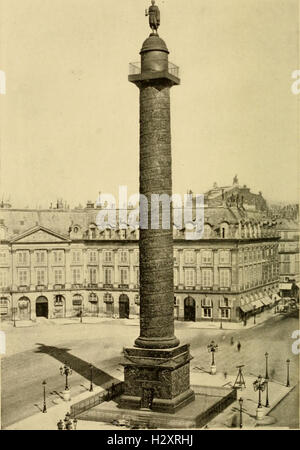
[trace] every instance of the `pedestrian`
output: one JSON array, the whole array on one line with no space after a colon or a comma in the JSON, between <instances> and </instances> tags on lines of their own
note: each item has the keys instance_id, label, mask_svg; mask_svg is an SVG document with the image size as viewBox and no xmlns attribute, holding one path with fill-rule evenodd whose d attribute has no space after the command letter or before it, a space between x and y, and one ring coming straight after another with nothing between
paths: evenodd
<instances>
[{"instance_id":1,"label":"pedestrian","mask_svg":"<svg viewBox=\"0 0 300 450\"><path fill-rule=\"evenodd\" d=\"M227 371L225 369L224 374L225 381L227 378Z\"/></svg>"},{"instance_id":2,"label":"pedestrian","mask_svg":"<svg viewBox=\"0 0 300 450\"><path fill-rule=\"evenodd\" d=\"M239 353L241 349L241 345L240 340L237 345L237 349Z\"/></svg>"},{"instance_id":3,"label":"pedestrian","mask_svg":"<svg viewBox=\"0 0 300 450\"><path fill-rule=\"evenodd\" d=\"M231 338L231 345L235 344L234 343L234 340L232 336Z\"/></svg>"}]
</instances>

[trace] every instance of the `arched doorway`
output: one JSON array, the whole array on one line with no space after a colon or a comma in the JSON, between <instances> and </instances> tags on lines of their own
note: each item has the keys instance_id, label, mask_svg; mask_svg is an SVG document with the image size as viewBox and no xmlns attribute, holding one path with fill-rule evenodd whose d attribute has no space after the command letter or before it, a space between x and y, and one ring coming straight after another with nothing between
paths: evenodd
<instances>
[{"instance_id":1,"label":"arched doorway","mask_svg":"<svg viewBox=\"0 0 300 450\"><path fill-rule=\"evenodd\" d=\"M129 306L129 299L127 295L126 294L122 294L119 298L119 317L122 319L127 318L128 320L129 316L130 309Z\"/></svg>"},{"instance_id":2,"label":"arched doorway","mask_svg":"<svg viewBox=\"0 0 300 450\"><path fill-rule=\"evenodd\" d=\"M192 297L188 296L184 301L184 320L187 321L194 321L196 320L195 301Z\"/></svg>"},{"instance_id":3,"label":"arched doorway","mask_svg":"<svg viewBox=\"0 0 300 450\"><path fill-rule=\"evenodd\" d=\"M36 303L36 317L43 317L48 318L48 314L49 310L48 305L48 300L45 296L41 296L37 298Z\"/></svg>"},{"instance_id":4,"label":"arched doorway","mask_svg":"<svg viewBox=\"0 0 300 450\"><path fill-rule=\"evenodd\" d=\"M65 299L63 295L59 294L56 294L54 298L54 314L55 318L64 318L65 316Z\"/></svg>"},{"instance_id":5,"label":"arched doorway","mask_svg":"<svg viewBox=\"0 0 300 450\"><path fill-rule=\"evenodd\" d=\"M18 312L19 320L30 320L30 300L26 297L21 297L18 301Z\"/></svg>"},{"instance_id":6,"label":"arched doorway","mask_svg":"<svg viewBox=\"0 0 300 450\"><path fill-rule=\"evenodd\" d=\"M72 301L73 311L73 315L76 317L81 317L83 314L83 298L81 294L74 294L73 297Z\"/></svg>"},{"instance_id":7,"label":"arched doorway","mask_svg":"<svg viewBox=\"0 0 300 450\"><path fill-rule=\"evenodd\" d=\"M99 312L98 301L98 296L94 293L93 292L89 294L89 314L94 315L92 316L97 316Z\"/></svg>"}]
</instances>

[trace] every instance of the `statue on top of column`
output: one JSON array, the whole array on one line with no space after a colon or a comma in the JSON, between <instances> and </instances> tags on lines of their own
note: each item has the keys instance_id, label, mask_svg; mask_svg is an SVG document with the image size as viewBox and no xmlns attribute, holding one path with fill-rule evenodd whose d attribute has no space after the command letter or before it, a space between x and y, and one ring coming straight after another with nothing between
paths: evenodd
<instances>
[{"instance_id":1,"label":"statue on top of column","mask_svg":"<svg viewBox=\"0 0 300 450\"><path fill-rule=\"evenodd\" d=\"M158 34L157 32L158 28L160 25L160 11L158 7L158 6L155 5L155 0L151 0L151 5L147 10L146 8L145 15L148 16L149 16L149 24L153 34Z\"/></svg>"}]
</instances>

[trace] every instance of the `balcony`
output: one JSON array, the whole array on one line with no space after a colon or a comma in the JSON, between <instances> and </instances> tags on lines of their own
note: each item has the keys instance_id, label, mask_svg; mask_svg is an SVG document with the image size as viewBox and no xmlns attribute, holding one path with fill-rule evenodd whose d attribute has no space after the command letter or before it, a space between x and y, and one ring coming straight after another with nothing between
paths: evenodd
<instances>
[{"instance_id":1,"label":"balcony","mask_svg":"<svg viewBox=\"0 0 300 450\"><path fill-rule=\"evenodd\" d=\"M72 289L82 289L83 285L81 284L73 284L71 285Z\"/></svg>"},{"instance_id":2,"label":"balcony","mask_svg":"<svg viewBox=\"0 0 300 450\"><path fill-rule=\"evenodd\" d=\"M108 289L112 289L113 288L113 284L109 284L105 283L107 284L103 284L103 288Z\"/></svg>"},{"instance_id":3,"label":"balcony","mask_svg":"<svg viewBox=\"0 0 300 450\"><path fill-rule=\"evenodd\" d=\"M129 289L129 285L127 284L120 284L117 286L121 289Z\"/></svg>"},{"instance_id":4,"label":"balcony","mask_svg":"<svg viewBox=\"0 0 300 450\"><path fill-rule=\"evenodd\" d=\"M54 284L53 288L55 289L53 290L58 290L65 289L65 284Z\"/></svg>"},{"instance_id":5,"label":"balcony","mask_svg":"<svg viewBox=\"0 0 300 450\"><path fill-rule=\"evenodd\" d=\"M28 285L20 285L22 286L18 286L18 291L21 292L28 292L30 289Z\"/></svg>"},{"instance_id":6,"label":"balcony","mask_svg":"<svg viewBox=\"0 0 300 450\"><path fill-rule=\"evenodd\" d=\"M96 283L88 283L88 288L95 289L99 288L98 287L98 284Z\"/></svg>"},{"instance_id":7,"label":"balcony","mask_svg":"<svg viewBox=\"0 0 300 450\"><path fill-rule=\"evenodd\" d=\"M47 286L45 285L36 285L36 291L43 291L47 290Z\"/></svg>"}]
</instances>

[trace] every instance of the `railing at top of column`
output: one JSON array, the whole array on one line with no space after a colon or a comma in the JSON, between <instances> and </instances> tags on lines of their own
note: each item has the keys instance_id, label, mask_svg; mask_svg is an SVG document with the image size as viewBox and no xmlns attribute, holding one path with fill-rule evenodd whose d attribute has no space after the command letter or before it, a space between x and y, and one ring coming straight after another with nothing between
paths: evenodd
<instances>
[{"instance_id":1,"label":"railing at top of column","mask_svg":"<svg viewBox=\"0 0 300 450\"><path fill-rule=\"evenodd\" d=\"M141 62L134 62L129 64L129 75L137 75L141 74ZM179 75L179 67L172 63L173 62L168 62L168 70L170 74L177 77L178 79Z\"/></svg>"}]
</instances>

